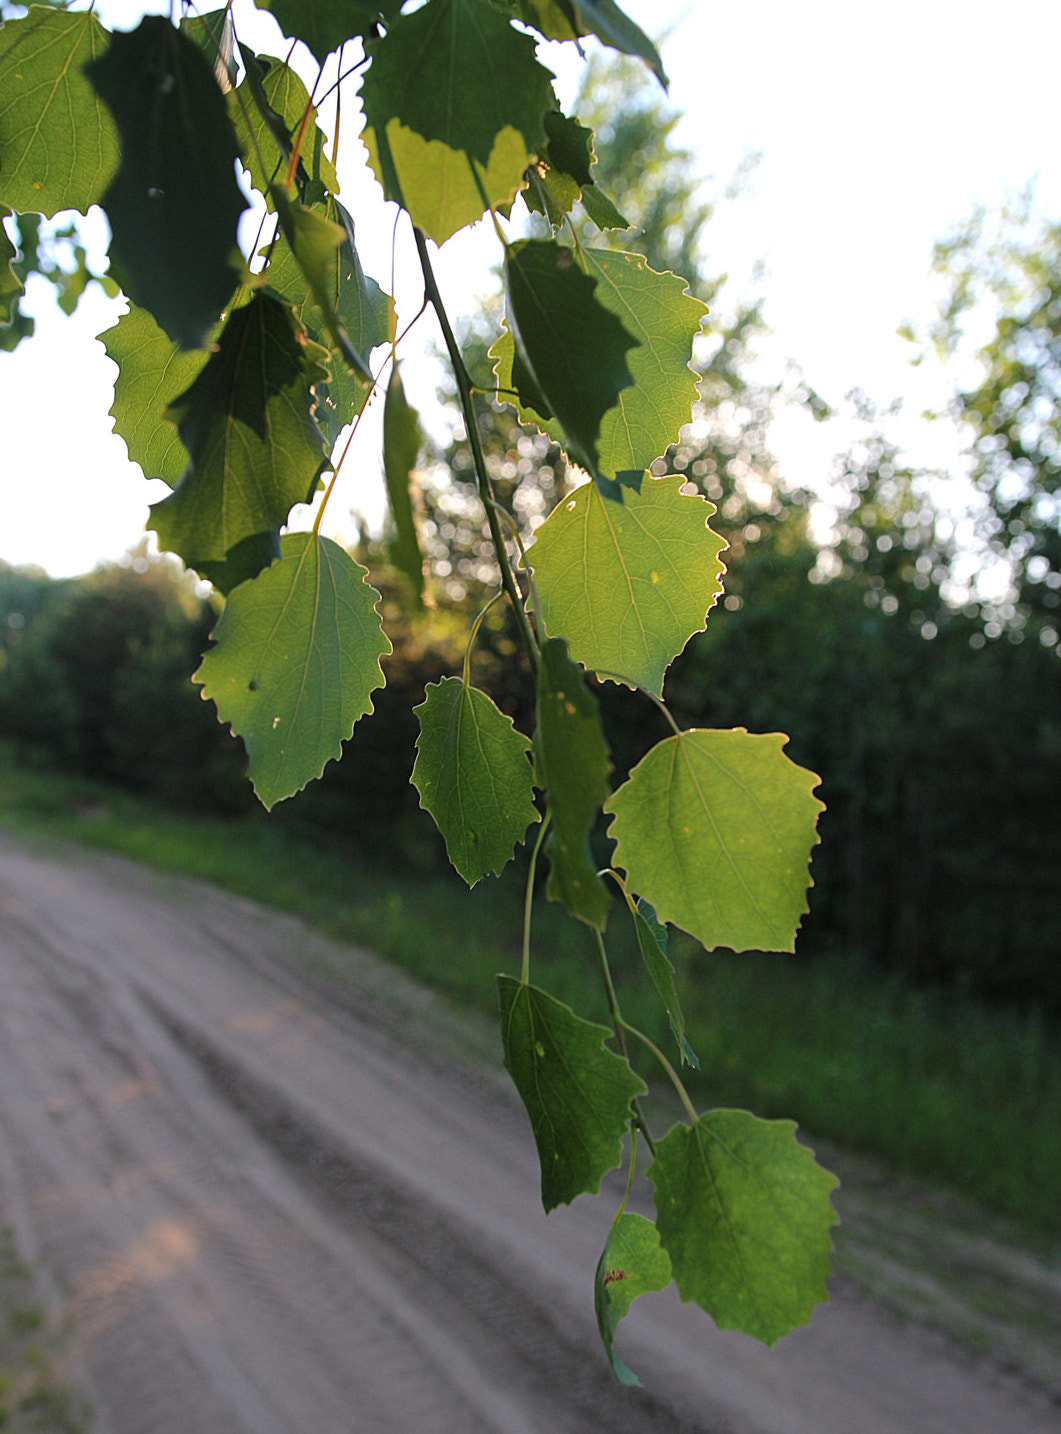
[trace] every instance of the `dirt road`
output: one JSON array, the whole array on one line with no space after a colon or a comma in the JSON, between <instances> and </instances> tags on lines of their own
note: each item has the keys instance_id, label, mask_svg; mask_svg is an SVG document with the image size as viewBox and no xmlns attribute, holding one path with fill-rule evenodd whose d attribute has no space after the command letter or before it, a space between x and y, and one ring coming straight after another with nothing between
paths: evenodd
<instances>
[{"instance_id":1,"label":"dirt road","mask_svg":"<svg viewBox=\"0 0 1061 1434\"><path fill-rule=\"evenodd\" d=\"M479 1029L441 1015L437 1003L354 952L341 959L361 975L344 1010L291 971L334 968L336 952L301 925L208 887L93 854L55 853L0 835L0 1212L70 1312L82 1373L102 1434L578 1434L685 1430L772 1434L1057 1434L1061 1410L1045 1390L900 1322L844 1280L813 1321L770 1353L737 1334L718 1335L704 1314L668 1295L642 1298L619 1332L621 1356L646 1378L647 1392L618 1388L607 1371L593 1324L591 1279L612 1206L586 1199L545 1219L537 1199L536 1159L528 1125L495 1067L457 1054Z\"/></svg>"}]
</instances>

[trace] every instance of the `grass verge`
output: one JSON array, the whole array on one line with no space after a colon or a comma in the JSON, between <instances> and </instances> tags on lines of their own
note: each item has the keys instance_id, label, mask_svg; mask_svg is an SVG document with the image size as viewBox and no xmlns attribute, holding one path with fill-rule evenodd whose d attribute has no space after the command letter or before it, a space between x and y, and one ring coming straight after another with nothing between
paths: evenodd
<instances>
[{"instance_id":1,"label":"grass verge","mask_svg":"<svg viewBox=\"0 0 1061 1434\"><path fill-rule=\"evenodd\" d=\"M37 1299L32 1271L19 1257L12 1230L5 1226L0 1227L0 1429L6 1434L87 1434L92 1422L90 1409L83 1399L60 1378L64 1332L56 1329Z\"/></svg>"},{"instance_id":2,"label":"grass verge","mask_svg":"<svg viewBox=\"0 0 1061 1434\"><path fill-rule=\"evenodd\" d=\"M961 993L913 990L894 978L832 962L776 955L705 953L679 935L673 944L689 1038L703 1065L687 1082L699 1105L744 1105L763 1116L790 1116L819 1138L883 1159L894 1170L948 1185L1017 1221L1027 1231L1061 1234L1061 1024L1040 1014L991 1009ZM125 793L54 773L16 769L0 755L0 822L116 851L162 868L208 879L261 903L297 913L332 936L364 945L460 1003L495 1011L494 975L519 970L523 887L515 869L468 892L456 876L369 866L346 852L303 839L261 815L233 821L199 819L156 808ZM594 952L587 930L543 899L535 902L532 979L586 1016L605 1019ZM609 951L625 1015L665 1049L672 1043L666 1019L641 964L631 929L617 907L608 932Z\"/></svg>"}]
</instances>

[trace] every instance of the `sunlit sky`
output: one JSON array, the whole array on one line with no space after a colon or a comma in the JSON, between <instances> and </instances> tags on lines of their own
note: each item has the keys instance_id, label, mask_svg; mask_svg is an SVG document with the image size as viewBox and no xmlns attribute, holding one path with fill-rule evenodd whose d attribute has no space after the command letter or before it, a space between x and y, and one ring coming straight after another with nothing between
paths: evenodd
<instances>
[{"instance_id":1,"label":"sunlit sky","mask_svg":"<svg viewBox=\"0 0 1061 1434\"><path fill-rule=\"evenodd\" d=\"M765 269L757 287L773 334L761 345L763 374L779 375L794 360L817 391L837 407L856 385L882 404L903 393L911 413L941 402L947 390L938 372L910 369L911 346L895 334L900 322L929 323L937 290L929 273L932 245L980 204L995 205L1035 180L1040 207L1061 218L1061 195L1055 65L1061 49L1061 7L1056 0L1013 0L1005 7L976 0L894 0L886 6L839 0L759 0L755 5L709 0L623 0L628 13L661 41L672 103L684 113L678 137L697 154L697 171L719 190L751 151L762 155L745 196L723 206L710 229L707 270L731 273L734 299L747 289L757 260ZM142 534L147 505L167 490L144 479L109 426L113 368L95 337L121 310L93 285L72 320L58 313L43 284L30 294L38 335L12 355L0 354L0 560L39 564L56 576L81 572L128 549ZM340 165L341 190L358 223L358 244L366 269L387 286L390 280L392 215L363 166L356 119L347 108ZM773 439L788 479L820 487L848 431L793 415L779 423ZM440 282L456 313L470 308L498 257L496 237L481 225L443 247L438 263ZM382 509L377 425L365 424L364 444L348 461L328 515L341 530L353 508L374 518ZM436 338L427 318L410 335L406 383L411 400L431 416L435 371L415 355ZM273 20L237 0L237 30L263 53L285 53ZM906 429L915 460L959 467L956 438ZM399 242L398 317L415 314L423 294ZM146 7L123 0L102 0L96 7L106 24L128 29ZM577 66L565 55L559 69L564 94L577 83Z\"/></svg>"}]
</instances>

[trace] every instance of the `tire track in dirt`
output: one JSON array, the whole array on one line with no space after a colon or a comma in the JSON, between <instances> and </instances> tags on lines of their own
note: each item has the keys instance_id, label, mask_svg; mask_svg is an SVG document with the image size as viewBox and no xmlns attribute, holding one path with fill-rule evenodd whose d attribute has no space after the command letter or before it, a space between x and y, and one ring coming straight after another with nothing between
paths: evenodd
<instances>
[{"instance_id":1,"label":"tire track in dirt","mask_svg":"<svg viewBox=\"0 0 1061 1434\"><path fill-rule=\"evenodd\" d=\"M456 1039L439 1004L299 925L208 887L73 850L52 855L0 836L0 1204L67 1302L102 1434L290 1434L612 1434L693 1434L1053 1434L1058 1410L1047 1397L899 1324L841 1282L833 1303L771 1353L738 1336L717 1334L703 1315L669 1295L640 1300L619 1334L624 1357L649 1380L651 1392L620 1389L608 1375L593 1324L591 1278L613 1205L583 1200L545 1220L538 1202L536 1160L525 1119L492 1070L447 1055ZM364 978L343 987L346 1010L292 973L293 950L302 964L360 969Z\"/></svg>"}]
</instances>

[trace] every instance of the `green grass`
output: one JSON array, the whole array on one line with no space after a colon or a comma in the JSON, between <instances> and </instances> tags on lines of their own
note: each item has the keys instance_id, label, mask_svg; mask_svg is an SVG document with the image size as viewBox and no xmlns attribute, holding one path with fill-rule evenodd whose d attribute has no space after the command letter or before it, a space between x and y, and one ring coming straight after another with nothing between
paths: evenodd
<instances>
[{"instance_id":1,"label":"green grass","mask_svg":"<svg viewBox=\"0 0 1061 1434\"><path fill-rule=\"evenodd\" d=\"M1061 1234L1061 1023L1039 1015L989 1008L964 994L914 990L893 978L835 961L755 954L706 954L679 934L672 945L691 1041L703 1068L686 1079L698 1105L744 1105L763 1116L792 1116L814 1137L881 1158L896 1171L943 1183L1037 1231ZM517 871L468 891L453 874L369 867L346 851L323 847L260 815L233 821L194 818L158 809L121 792L44 771L18 770L0 759L0 821L127 854L153 865L209 879L262 903L297 912L328 933L368 947L462 1004L496 1011L494 977L499 970L519 974L523 891ZM535 903L532 979L591 1018L606 1019L593 946L586 929L541 897ZM617 906L608 933L609 952L626 1018L645 1029L673 1059L675 1053L664 1013L644 972L630 926ZM638 1056L644 1075L658 1077Z\"/></svg>"},{"instance_id":2,"label":"green grass","mask_svg":"<svg viewBox=\"0 0 1061 1434\"><path fill-rule=\"evenodd\" d=\"M83 1399L60 1378L64 1333L54 1328L43 1307L36 1302L33 1273L19 1257L12 1230L0 1226L0 1430L5 1434L85 1434L92 1424L91 1413Z\"/></svg>"}]
</instances>

